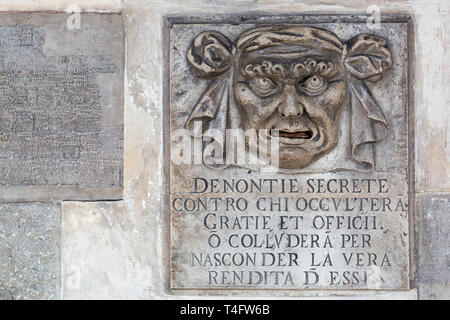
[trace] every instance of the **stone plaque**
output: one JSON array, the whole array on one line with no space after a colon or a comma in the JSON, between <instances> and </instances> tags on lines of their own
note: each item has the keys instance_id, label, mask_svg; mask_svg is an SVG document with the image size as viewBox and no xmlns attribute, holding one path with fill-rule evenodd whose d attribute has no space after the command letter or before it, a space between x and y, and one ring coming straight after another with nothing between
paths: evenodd
<instances>
[{"instance_id":1,"label":"stone plaque","mask_svg":"<svg viewBox=\"0 0 450 320\"><path fill-rule=\"evenodd\" d=\"M0 30L0 200L5 201L68 199L122 199L123 134L123 84L124 46L122 17L118 14L73 14L32 13L28 14L1 14Z\"/></svg>"},{"instance_id":2,"label":"stone plaque","mask_svg":"<svg viewBox=\"0 0 450 320\"><path fill-rule=\"evenodd\" d=\"M167 212L170 216L170 287L175 289L409 289L409 226L410 174L411 170L408 99L408 17L384 16L378 29L369 29L365 16L309 16L179 17L167 17L165 26L167 70L165 137Z\"/></svg>"},{"instance_id":3,"label":"stone plaque","mask_svg":"<svg viewBox=\"0 0 450 320\"><path fill-rule=\"evenodd\" d=\"M45 299L60 299L61 269L60 265L61 257L61 208L59 204L51 203L1 203L0 208L0 300Z\"/></svg>"}]
</instances>

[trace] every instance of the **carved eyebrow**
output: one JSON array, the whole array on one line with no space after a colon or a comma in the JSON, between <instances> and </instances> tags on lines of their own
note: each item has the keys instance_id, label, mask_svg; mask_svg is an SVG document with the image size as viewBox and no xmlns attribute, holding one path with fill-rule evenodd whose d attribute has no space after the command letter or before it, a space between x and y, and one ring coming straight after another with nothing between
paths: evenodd
<instances>
[{"instance_id":1,"label":"carved eyebrow","mask_svg":"<svg viewBox=\"0 0 450 320\"><path fill-rule=\"evenodd\" d=\"M271 77L286 78L288 75L294 79L305 77L311 74L317 74L323 77L329 78L335 75L338 70L332 62L319 61L318 63L315 59L309 58L302 63L299 62L291 64L289 73L283 65L274 63L270 61L266 60L261 63L252 64L248 64L240 70L243 76L251 78L260 76L261 77Z\"/></svg>"}]
</instances>

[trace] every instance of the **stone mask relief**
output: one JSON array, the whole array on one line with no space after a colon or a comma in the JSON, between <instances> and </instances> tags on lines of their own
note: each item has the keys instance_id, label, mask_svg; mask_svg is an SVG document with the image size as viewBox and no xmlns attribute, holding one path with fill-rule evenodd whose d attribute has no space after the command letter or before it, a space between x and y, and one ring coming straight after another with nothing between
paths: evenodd
<instances>
[{"instance_id":1,"label":"stone mask relief","mask_svg":"<svg viewBox=\"0 0 450 320\"><path fill-rule=\"evenodd\" d=\"M239 36L235 42L218 32L208 31L197 34L186 54L186 58L196 76L208 82L208 86L194 106L186 123L186 128L191 136L207 136L210 129L223 133L222 146L226 140L225 129L266 129L269 133L268 140L277 135L279 143L279 167L287 172L298 172L312 164L332 151L338 143L342 109L348 105L350 111L349 124L350 138L348 152L351 159L370 170L375 167L373 152L374 145L389 134L389 124L381 108L366 84L367 81L375 83L392 67L392 58L385 39L375 35L361 34L345 42L341 40L332 32L321 28L302 26L273 26L250 29ZM193 123L202 122L201 132L197 132ZM204 164L213 168L224 168L229 165ZM246 140L247 151L252 143Z\"/></svg>"}]
</instances>

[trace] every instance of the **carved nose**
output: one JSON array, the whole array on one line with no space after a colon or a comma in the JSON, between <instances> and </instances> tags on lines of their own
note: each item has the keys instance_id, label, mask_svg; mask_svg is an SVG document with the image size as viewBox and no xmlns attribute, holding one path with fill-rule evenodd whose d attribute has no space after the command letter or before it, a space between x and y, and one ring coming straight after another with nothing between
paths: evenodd
<instances>
[{"instance_id":1,"label":"carved nose","mask_svg":"<svg viewBox=\"0 0 450 320\"><path fill-rule=\"evenodd\" d=\"M299 101L296 98L296 93L287 93L286 95L286 99L280 108L280 111L283 116L290 118L295 118L299 117L303 114L304 108L303 104Z\"/></svg>"}]
</instances>

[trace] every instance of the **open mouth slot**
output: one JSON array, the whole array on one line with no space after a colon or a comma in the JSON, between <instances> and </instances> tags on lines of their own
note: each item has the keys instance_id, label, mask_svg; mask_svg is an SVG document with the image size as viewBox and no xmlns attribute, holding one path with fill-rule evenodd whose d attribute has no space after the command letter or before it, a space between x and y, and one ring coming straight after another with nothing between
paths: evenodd
<instances>
[{"instance_id":1,"label":"open mouth slot","mask_svg":"<svg viewBox=\"0 0 450 320\"><path fill-rule=\"evenodd\" d=\"M279 131L278 136L282 138L297 139L309 139L312 137L313 133L313 132L309 130L307 131L288 132L286 131Z\"/></svg>"}]
</instances>

